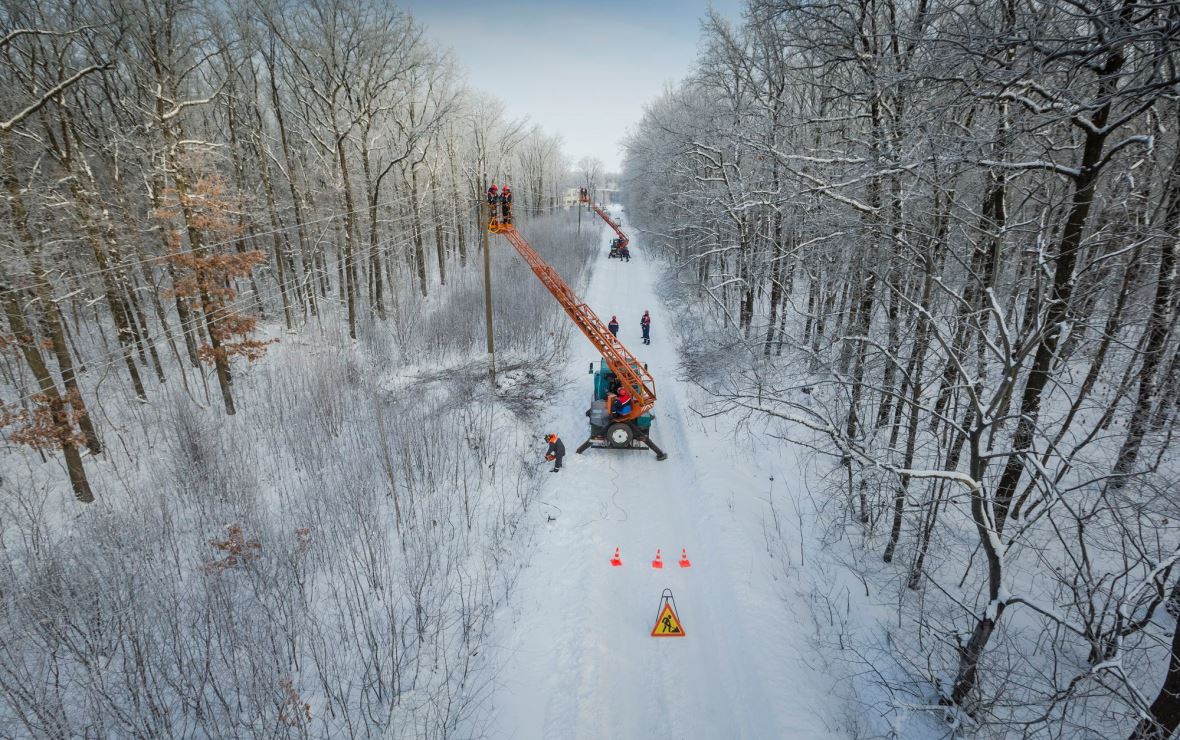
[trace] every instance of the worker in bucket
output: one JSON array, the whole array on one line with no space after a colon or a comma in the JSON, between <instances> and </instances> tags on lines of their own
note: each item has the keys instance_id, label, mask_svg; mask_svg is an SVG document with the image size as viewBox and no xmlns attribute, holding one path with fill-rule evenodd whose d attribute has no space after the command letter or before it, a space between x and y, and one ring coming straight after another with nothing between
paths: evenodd
<instances>
[{"instance_id":1,"label":"worker in bucket","mask_svg":"<svg viewBox=\"0 0 1180 740\"><path fill-rule=\"evenodd\" d=\"M565 454L565 448L563 443L555 433L548 433L544 438L548 445L548 449L545 459L554 462L554 466L550 472L559 472L561 468L563 458Z\"/></svg>"},{"instance_id":2,"label":"worker in bucket","mask_svg":"<svg viewBox=\"0 0 1180 740\"><path fill-rule=\"evenodd\" d=\"M612 404L611 408L612 418L619 418L624 417L631 413L632 409L632 398L626 385L622 385Z\"/></svg>"},{"instance_id":3,"label":"worker in bucket","mask_svg":"<svg viewBox=\"0 0 1180 740\"><path fill-rule=\"evenodd\" d=\"M619 323L616 316L612 315L610 322L608 324L608 329L616 339L617 337L619 327Z\"/></svg>"},{"instance_id":4,"label":"worker in bucket","mask_svg":"<svg viewBox=\"0 0 1180 740\"><path fill-rule=\"evenodd\" d=\"M505 185L502 190L501 196L503 224L512 224L511 210L512 204L512 195L510 186Z\"/></svg>"},{"instance_id":5,"label":"worker in bucket","mask_svg":"<svg viewBox=\"0 0 1180 740\"><path fill-rule=\"evenodd\" d=\"M487 199L489 211L490 223L497 224L499 220L498 218L500 198L498 188L494 183L488 188L487 195Z\"/></svg>"},{"instance_id":6,"label":"worker in bucket","mask_svg":"<svg viewBox=\"0 0 1180 740\"><path fill-rule=\"evenodd\" d=\"M651 321L649 312L645 310L640 320L643 344L648 345L650 344L650 327Z\"/></svg>"}]
</instances>

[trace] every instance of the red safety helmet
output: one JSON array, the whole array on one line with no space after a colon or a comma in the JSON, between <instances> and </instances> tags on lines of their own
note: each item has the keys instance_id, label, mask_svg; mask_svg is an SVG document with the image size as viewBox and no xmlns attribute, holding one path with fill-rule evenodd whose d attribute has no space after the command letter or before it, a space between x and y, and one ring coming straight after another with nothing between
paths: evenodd
<instances>
[{"instance_id":1,"label":"red safety helmet","mask_svg":"<svg viewBox=\"0 0 1180 740\"><path fill-rule=\"evenodd\" d=\"M630 394L626 386L621 386L618 395L619 402L625 402L630 399Z\"/></svg>"},{"instance_id":2,"label":"red safety helmet","mask_svg":"<svg viewBox=\"0 0 1180 740\"><path fill-rule=\"evenodd\" d=\"M490 192L494 192L498 191L498 187L497 186L493 184L489 189Z\"/></svg>"},{"instance_id":3,"label":"red safety helmet","mask_svg":"<svg viewBox=\"0 0 1180 740\"><path fill-rule=\"evenodd\" d=\"M553 433L548 433L544 438L546 442L552 443L559 439L557 435Z\"/></svg>"},{"instance_id":4,"label":"red safety helmet","mask_svg":"<svg viewBox=\"0 0 1180 740\"><path fill-rule=\"evenodd\" d=\"M506 192L511 192L511 190L510 186L506 185L503 187L503 191Z\"/></svg>"}]
</instances>

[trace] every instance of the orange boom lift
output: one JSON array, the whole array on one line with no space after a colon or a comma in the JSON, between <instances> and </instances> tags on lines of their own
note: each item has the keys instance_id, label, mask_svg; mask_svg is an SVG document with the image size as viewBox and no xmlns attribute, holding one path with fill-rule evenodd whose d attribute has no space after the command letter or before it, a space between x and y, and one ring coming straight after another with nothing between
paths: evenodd
<instances>
[{"instance_id":1,"label":"orange boom lift","mask_svg":"<svg viewBox=\"0 0 1180 740\"><path fill-rule=\"evenodd\" d=\"M592 447L623 449L651 449L660 461L668 457L650 438L650 429L654 416L651 412L656 400L654 380L648 370L608 329L588 305L582 302L556 271L545 262L512 225L500 222L493 214L488 231L504 236L524 259L574 323L595 347L602 357L602 365L595 375L595 389L590 409L586 413L590 420L591 436L576 450L579 454ZM633 399L631 413L613 417L609 414L609 400L618 387L626 386ZM622 233L615 224L616 233Z\"/></svg>"},{"instance_id":2,"label":"orange boom lift","mask_svg":"<svg viewBox=\"0 0 1180 740\"><path fill-rule=\"evenodd\" d=\"M618 237L612 246L620 250L627 247L629 243L629 239L622 230L619 224L617 223L597 204L592 203L591 206L595 213L600 217L614 230Z\"/></svg>"},{"instance_id":3,"label":"orange boom lift","mask_svg":"<svg viewBox=\"0 0 1180 740\"><path fill-rule=\"evenodd\" d=\"M620 227L598 204L591 202L587 188L580 188L579 197L579 202L589 204L596 214L606 222L616 233L618 238L611 241L612 257L616 250L621 250L626 248L629 243L629 239Z\"/></svg>"}]
</instances>

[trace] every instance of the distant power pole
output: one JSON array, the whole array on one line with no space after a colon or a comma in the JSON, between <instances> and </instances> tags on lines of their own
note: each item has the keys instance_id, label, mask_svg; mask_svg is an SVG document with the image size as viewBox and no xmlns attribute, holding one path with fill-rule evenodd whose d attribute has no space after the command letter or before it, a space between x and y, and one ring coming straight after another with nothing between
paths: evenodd
<instances>
[{"instance_id":1,"label":"distant power pole","mask_svg":"<svg viewBox=\"0 0 1180 740\"><path fill-rule=\"evenodd\" d=\"M494 386L496 369L495 362L494 336L492 318L492 303L490 257L488 227L490 216L488 209L488 204L485 197L480 197L480 210L481 220L480 227L483 251L484 293L486 333L486 337L489 367L489 380ZM484 193L488 192L486 174L484 180Z\"/></svg>"}]
</instances>

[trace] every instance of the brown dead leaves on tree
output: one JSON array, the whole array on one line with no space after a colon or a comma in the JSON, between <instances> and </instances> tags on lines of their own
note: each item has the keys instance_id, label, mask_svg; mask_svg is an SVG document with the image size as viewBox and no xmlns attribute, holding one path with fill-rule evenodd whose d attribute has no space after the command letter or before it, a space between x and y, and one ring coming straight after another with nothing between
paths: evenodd
<instances>
[{"instance_id":1,"label":"brown dead leaves on tree","mask_svg":"<svg viewBox=\"0 0 1180 740\"><path fill-rule=\"evenodd\" d=\"M294 686L293 682L289 677L280 681L280 687L284 693L279 716L280 723L288 727L298 727L310 722L311 718L310 704L304 701Z\"/></svg>"},{"instance_id":2,"label":"brown dead leaves on tree","mask_svg":"<svg viewBox=\"0 0 1180 740\"><path fill-rule=\"evenodd\" d=\"M249 277L255 267L267 260L262 250L213 251L218 247L238 242L246 228L235 209L236 199L230 195L219 176L198 178L189 190L169 189L164 195L170 204L155 210L155 216L165 227L170 252L167 259L175 269L174 285L166 297L179 298L200 308L208 319L207 330L213 337L205 337L198 349L199 359L211 364L240 357L253 361L265 355L266 346L277 341L250 338L256 328L257 318L239 310L234 281ZM182 248L183 235L188 231L189 249Z\"/></svg>"},{"instance_id":3,"label":"brown dead leaves on tree","mask_svg":"<svg viewBox=\"0 0 1180 740\"><path fill-rule=\"evenodd\" d=\"M83 412L76 410L77 404L73 403L75 394L71 392L63 396L64 403L54 404L48 395L39 393L28 398L34 404L28 408L14 408L0 403L0 428L17 427L7 435L10 442L28 446L39 451L54 450L64 443L71 443L79 447L86 445L86 439L78 425Z\"/></svg>"},{"instance_id":4,"label":"brown dead leaves on tree","mask_svg":"<svg viewBox=\"0 0 1180 740\"><path fill-rule=\"evenodd\" d=\"M302 527L294 530L296 541L296 545L295 552L298 557L301 557L309 551L313 542L311 529L307 527Z\"/></svg>"},{"instance_id":5,"label":"brown dead leaves on tree","mask_svg":"<svg viewBox=\"0 0 1180 740\"><path fill-rule=\"evenodd\" d=\"M82 448L88 442L78 423L85 412L77 392L69 391L61 396L61 403L57 405L47 393L36 393L25 399L32 405L23 407L0 402L0 429L17 427L8 433L8 440L16 444L25 445L39 451L54 450L66 442ZM15 351L24 344L37 344L42 350L50 348L50 339L39 340L30 336L15 337L10 335L0 335L0 352Z\"/></svg>"},{"instance_id":6,"label":"brown dead leaves on tree","mask_svg":"<svg viewBox=\"0 0 1180 740\"><path fill-rule=\"evenodd\" d=\"M246 538L242 531L241 524L234 524L226 525L227 536L223 539L208 539L209 544L225 554L224 556L207 562L202 566L205 571L211 573L218 573L231 569L240 563L249 562L257 557L262 546L259 540Z\"/></svg>"}]
</instances>

